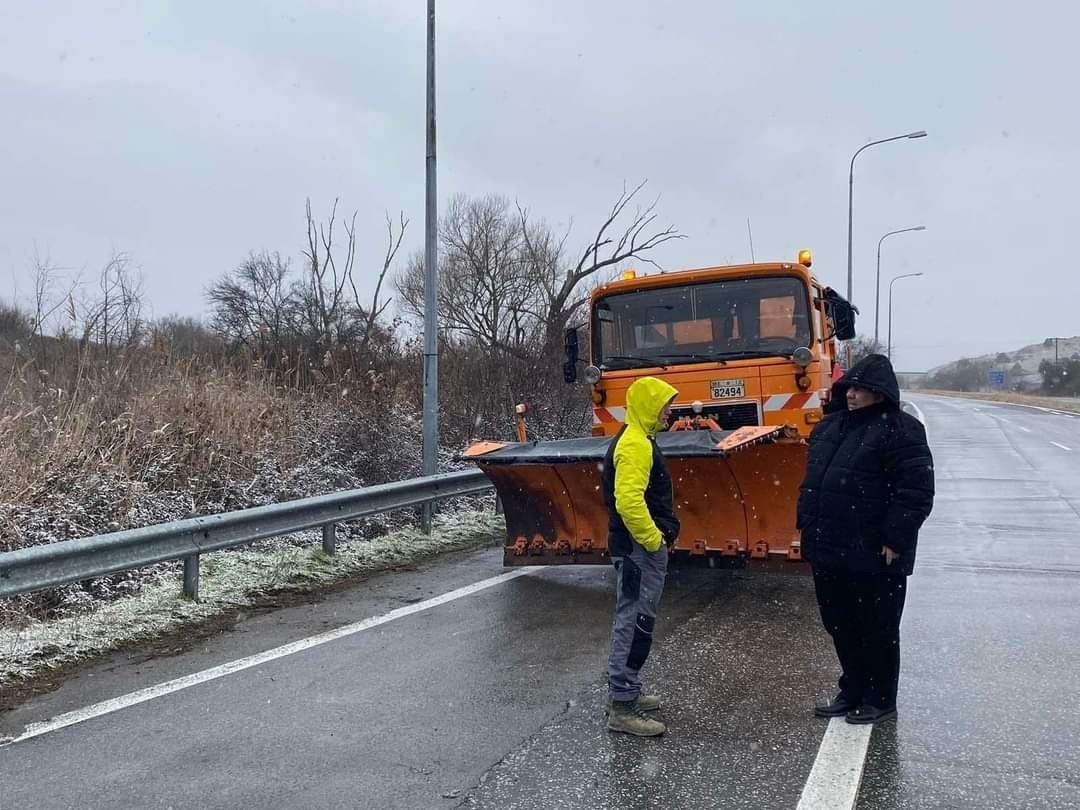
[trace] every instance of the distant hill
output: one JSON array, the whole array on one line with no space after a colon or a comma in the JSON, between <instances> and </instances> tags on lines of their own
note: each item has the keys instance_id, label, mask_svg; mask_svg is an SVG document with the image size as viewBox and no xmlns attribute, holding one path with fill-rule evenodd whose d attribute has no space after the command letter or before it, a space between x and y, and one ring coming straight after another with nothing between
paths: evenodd
<instances>
[{"instance_id":1,"label":"distant hill","mask_svg":"<svg viewBox=\"0 0 1080 810\"><path fill-rule=\"evenodd\" d=\"M1045 360L1053 361L1055 357L1055 341L1051 339L1008 352L1003 352L955 361L929 370L925 379L927 384L933 385L933 380L955 375L961 363L979 368L980 387L986 387L986 371L1006 371L1006 387L1015 388L1018 384L1024 391L1039 388L1043 382L1038 370L1040 363ZM1076 354L1080 356L1080 336L1061 338L1057 340L1057 355L1062 361Z\"/></svg>"}]
</instances>

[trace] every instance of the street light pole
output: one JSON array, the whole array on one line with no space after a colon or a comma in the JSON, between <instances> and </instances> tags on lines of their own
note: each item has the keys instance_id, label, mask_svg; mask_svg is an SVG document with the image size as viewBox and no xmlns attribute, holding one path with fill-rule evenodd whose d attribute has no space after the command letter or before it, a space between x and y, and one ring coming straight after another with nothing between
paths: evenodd
<instances>
[{"instance_id":1,"label":"street light pole","mask_svg":"<svg viewBox=\"0 0 1080 810\"><path fill-rule=\"evenodd\" d=\"M916 131L910 133L870 142L859 148L852 156L849 169L849 199L847 269L847 300L852 303L853 293L852 235L853 229L853 173L855 160L861 152L870 147L902 139L911 139L927 137L926 131Z\"/></svg>"},{"instance_id":2,"label":"street light pole","mask_svg":"<svg viewBox=\"0 0 1080 810\"><path fill-rule=\"evenodd\" d=\"M425 476L437 473L438 423L438 378L437 257L436 134L435 101L435 0L427 0L426 180L424 298L423 431L422 467ZM432 525L433 503L424 503L421 518L423 532L429 533Z\"/></svg>"},{"instance_id":3,"label":"street light pole","mask_svg":"<svg viewBox=\"0 0 1080 810\"><path fill-rule=\"evenodd\" d=\"M898 234L909 232L926 230L924 225L920 225L913 227L891 231L883 235L879 240L877 250L877 264L875 290L875 319L874 342L876 348L879 344L879 320L881 265L881 247L884 240L889 237Z\"/></svg>"},{"instance_id":4,"label":"street light pole","mask_svg":"<svg viewBox=\"0 0 1080 810\"><path fill-rule=\"evenodd\" d=\"M923 276L921 271L916 273L904 274L894 277L891 281L889 287L889 302L888 315L889 319L888 334L887 357L891 360L891 350L892 342L891 338L892 332L892 301L893 285L900 279L912 277Z\"/></svg>"}]
</instances>

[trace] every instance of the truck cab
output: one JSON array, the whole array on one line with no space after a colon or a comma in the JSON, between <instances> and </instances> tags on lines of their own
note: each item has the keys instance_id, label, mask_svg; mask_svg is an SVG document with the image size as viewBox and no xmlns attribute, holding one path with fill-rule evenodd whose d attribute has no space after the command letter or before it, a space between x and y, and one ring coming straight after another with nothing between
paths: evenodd
<instances>
[{"instance_id":1,"label":"truck cab","mask_svg":"<svg viewBox=\"0 0 1080 810\"><path fill-rule=\"evenodd\" d=\"M806 437L823 415L818 392L831 384L838 362L836 341L839 322L842 332L853 331L852 307L812 276L810 251L801 251L797 262L736 265L640 275L631 271L593 291L590 302L589 358L584 376L592 391L594 436L613 435L625 420L626 389L640 376L660 376L680 391L671 410L681 424L731 430L747 426L789 425ZM568 335L567 379L576 378L576 339Z\"/></svg>"}]
</instances>

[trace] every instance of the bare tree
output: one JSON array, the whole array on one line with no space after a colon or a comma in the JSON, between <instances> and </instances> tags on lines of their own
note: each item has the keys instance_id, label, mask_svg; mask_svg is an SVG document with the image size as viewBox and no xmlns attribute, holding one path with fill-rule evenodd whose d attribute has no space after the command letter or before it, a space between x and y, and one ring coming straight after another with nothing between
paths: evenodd
<instances>
[{"instance_id":1,"label":"bare tree","mask_svg":"<svg viewBox=\"0 0 1080 810\"><path fill-rule=\"evenodd\" d=\"M308 339L313 348L329 356L336 346L350 345L365 350L377 328L377 321L386 310L390 302L379 302L385 277L397 254L408 223L402 212L396 234L394 226L387 214L388 243L382 266L378 273L371 306L364 306L360 299L355 277L357 244L355 211L350 219L340 221L346 237L343 245L334 242L338 201L334 200L325 223L315 223L309 201L306 208L308 247L304 254L306 260L304 277L297 289L297 294L308 330ZM345 294L346 286L352 291L351 301Z\"/></svg>"},{"instance_id":2,"label":"bare tree","mask_svg":"<svg viewBox=\"0 0 1080 810\"><path fill-rule=\"evenodd\" d=\"M527 210L518 204L513 210L503 197L454 198L440 224L439 315L442 331L440 384L445 395L448 434L464 439L478 429L492 435L510 429L513 404L526 400L538 406L533 416L540 435L554 436L578 432L584 424L588 405L581 388L563 386L555 355L562 344L562 331L587 299L588 283L604 269L633 258L653 263L650 253L665 242L683 237L673 227L655 228L657 201L630 214L630 206L645 185L622 192L586 247L569 259L566 247L570 231L558 236L544 221L531 219ZM416 254L396 282L405 311L418 320L424 313L423 256Z\"/></svg>"},{"instance_id":3,"label":"bare tree","mask_svg":"<svg viewBox=\"0 0 1080 810\"><path fill-rule=\"evenodd\" d=\"M220 352L224 347L220 334L212 330L200 320L189 316L169 315L156 320L153 325L153 338L155 346L164 346L176 353L188 357L199 356L209 358Z\"/></svg>"},{"instance_id":4,"label":"bare tree","mask_svg":"<svg viewBox=\"0 0 1080 810\"><path fill-rule=\"evenodd\" d=\"M544 299L545 345L549 347L560 345L562 331L587 299L582 289L583 283L602 269L615 266L630 259L635 259L660 267L648 254L656 248L669 241L685 238L673 225L662 229L656 228L658 197L644 207L635 209L633 216L620 232L615 230L627 209L648 182L643 181L629 191L625 187L592 238L571 265L565 266L560 262L566 237L557 243L529 241L529 249L536 257L532 265L540 269ZM535 232L528 228L528 210L519 209L523 231L527 236Z\"/></svg>"},{"instance_id":5,"label":"bare tree","mask_svg":"<svg viewBox=\"0 0 1080 810\"><path fill-rule=\"evenodd\" d=\"M45 335L46 325L59 310L68 302L73 300L73 293L79 282L77 277L69 281L66 289L63 293L57 294L56 286L60 278L61 271L48 256L43 257L35 250L32 266L33 278L31 337L36 338L39 355L40 371L46 369L48 359Z\"/></svg>"},{"instance_id":6,"label":"bare tree","mask_svg":"<svg viewBox=\"0 0 1080 810\"><path fill-rule=\"evenodd\" d=\"M297 385L307 376L319 381L335 376L350 352L366 354L374 336L380 336L380 346L387 344L379 322L391 302L382 300L384 281L400 249L408 221L402 212L397 225L386 215L388 240L381 267L375 271L376 284L369 307L361 301L356 269L356 212L348 219L339 220L337 199L331 205L327 220L316 222L308 199L305 210L307 243L300 273L292 273L289 262L276 253L251 254L240 266L211 286L205 293L212 306L211 327L229 344L255 350L268 365L279 366L285 361L294 368Z\"/></svg>"},{"instance_id":7,"label":"bare tree","mask_svg":"<svg viewBox=\"0 0 1080 810\"><path fill-rule=\"evenodd\" d=\"M99 295L85 302L82 329L82 343L84 347L92 341L102 347L107 362L112 348L126 348L138 342L143 333L142 304L142 280L137 268L133 267L129 255L121 252L113 255L103 268L99 276ZM73 297L69 297L69 318L76 315L76 306Z\"/></svg>"},{"instance_id":8,"label":"bare tree","mask_svg":"<svg viewBox=\"0 0 1080 810\"><path fill-rule=\"evenodd\" d=\"M362 351L367 349L374 331L377 321L390 305L392 299L388 299L381 304L379 300L381 289L386 275L398 252L409 221L405 216L404 212L400 212L397 235L395 239L394 224L387 212L386 217L386 222L388 237L388 242L383 264L378 276L370 307L366 311L366 320L360 347ZM350 272L349 279L357 312L364 312L356 286Z\"/></svg>"},{"instance_id":9,"label":"bare tree","mask_svg":"<svg viewBox=\"0 0 1080 810\"><path fill-rule=\"evenodd\" d=\"M521 225L506 198L491 195L472 199L461 196L453 198L440 226L439 311L442 326L451 340L461 340L490 349L517 350L534 337L536 324L535 313L538 293L535 276L529 269ZM404 275L398 279L398 288L408 312L419 319L424 310L423 257L417 253L412 259Z\"/></svg>"},{"instance_id":10,"label":"bare tree","mask_svg":"<svg viewBox=\"0 0 1080 810\"><path fill-rule=\"evenodd\" d=\"M543 221L531 221L528 210L518 205L512 222L507 201L500 197L454 198L440 225L440 316L444 330L491 347L510 348L541 339L545 344L559 343L562 330L587 299L586 282L600 271L634 258L658 266L649 254L667 241L685 238L674 226L656 228L658 198L629 214L629 208L645 187L645 180L632 189L624 189L586 246L574 257L567 259L566 245L573 222L562 237L557 237ZM415 317L423 317L423 256L415 255L397 283L407 311Z\"/></svg>"},{"instance_id":11,"label":"bare tree","mask_svg":"<svg viewBox=\"0 0 1080 810\"><path fill-rule=\"evenodd\" d=\"M442 230L446 269L444 280L446 313L451 326L487 348L519 346L527 336L522 314L531 306L534 292L522 253L524 242L516 219L511 216L509 202L503 197L490 196L475 200L455 199L448 210Z\"/></svg>"},{"instance_id":12,"label":"bare tree","mask_svg":"<svg viewBox=\"0 0 1080 810\"><path fill-rule=\"evenodd\" d=\"M325 351L331 351L333 346L347 337L340 332L347 318L344 308L349 304L344 295L345 286L350 283L356 252L355 225L356 211L350 220L341 222L347 236L344 251L335 257L334 232L337 222L338 199L333 200L326 223L316 223L312 215L310 199L306 201L306 215L308 248L304 253L306 263L301 296L309 325L312 329L316 344Z\"/></svg>"},{"instance_id":13,"label":"bare tree","mask_svg":"<svg viewBox=\"0 0 1080 810\"><path fill-rule=\"evenodd\" d=\"M226 342L242 345L266 354L274 355L292 342L295 318L298 305L289 285L289 262L277 253L264 252L257 254L252 253L232 272L210 286L205 293L212 306L211 326Z\"/></svg>"},{"instance_id":14,"label":"bare tree","mask_svg":"<svg viewBox=\"0 0 1080 810\"><path fill-rule=\"evenodd\" d=\"M848 354L848 350L850 353L850 363L853 365L871 354L880 354L884 353L884 346L869 336L859 336L846 344L846 351L842 354L847 362Z\"/></svg>"}]
</instances>

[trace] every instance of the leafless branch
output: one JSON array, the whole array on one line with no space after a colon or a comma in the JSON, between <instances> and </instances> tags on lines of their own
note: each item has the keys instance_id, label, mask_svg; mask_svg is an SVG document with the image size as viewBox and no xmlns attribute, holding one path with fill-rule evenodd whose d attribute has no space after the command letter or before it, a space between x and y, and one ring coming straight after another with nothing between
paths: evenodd
<instances>
[{"instance_id":1,"label":"leafless branch","mask_svg":"<svg viewBox=\"0 0 1080 810\"><path fill-rule=\"evenodd\" d=\"M397 254L409 222L402 210L399 217L398 233L395 239L393 222L387 212L385 216L387 229L387 247L382 267L377 278L375 289L370 307L366 309L367 318L361 342L361 350L368 347L377 320L385 312L392 300L390 299L380 305L379 298L384 279ZM357 311L363 313L365 309L360 301L359 295L350 271L349 278Z\"/></svg>"},{"instance_id":2,"label":"leafless branch","mask_svg":"<svg viewBox=\"0 0 1080 810\"><path fill-rule=\"evenodd\" d=\"M639 209L617 238L608 232L645 186L647 181L643 181L628 192L625 187L577 261L564 275L559 289L553 292L549 305L547 344L557 342L558 334L568 319L584 302L584 297L575 298L580 284L601 269L615 265L632 258L660 267L647 253L667 242L686 237L673 226L658 230L651 230L657 218L655 211L659 196L643 209Z\"/></svg>"}]
</instances>

